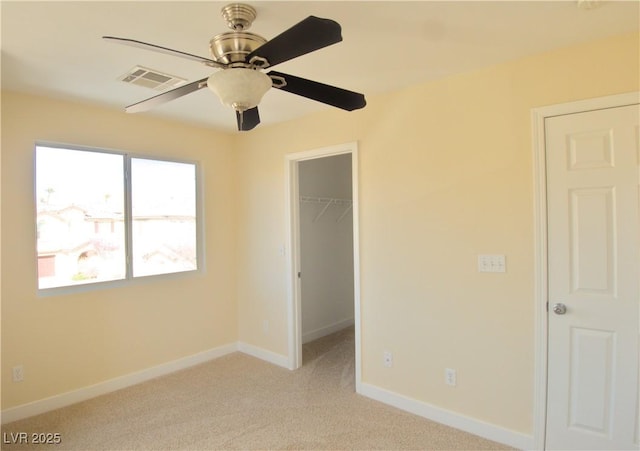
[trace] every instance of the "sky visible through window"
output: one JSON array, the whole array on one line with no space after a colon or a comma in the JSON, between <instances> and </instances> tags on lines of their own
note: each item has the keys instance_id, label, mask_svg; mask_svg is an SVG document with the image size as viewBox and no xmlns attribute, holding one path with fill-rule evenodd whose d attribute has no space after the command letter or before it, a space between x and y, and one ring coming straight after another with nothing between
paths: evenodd
<instances>
[{"instance_id":1,"label":"sky visible through window","mask_svg":"<svg viewBox=\"0 0 640 451\"><path fill-rule=\"evenodd\" d=\"M195 166L191 164L145 159L133 158L132 163L132 201L133 215L157 214L186 215L195 216Z\"/></svg>"},{"instance_id":2,"label":"sky visible through window","mask_svg":"<svg viewBox=\"0 0 640 451\"><path fill-rule=\"evenodd\" d=\"M38 200L39 205L54 205L58 206L81 205L96 205L103 201L122 213L124 209L124 159L122 155L99 152L80 151L38 146L37 151L37 176L36 180Z\"/></svg>"}]
</instances>

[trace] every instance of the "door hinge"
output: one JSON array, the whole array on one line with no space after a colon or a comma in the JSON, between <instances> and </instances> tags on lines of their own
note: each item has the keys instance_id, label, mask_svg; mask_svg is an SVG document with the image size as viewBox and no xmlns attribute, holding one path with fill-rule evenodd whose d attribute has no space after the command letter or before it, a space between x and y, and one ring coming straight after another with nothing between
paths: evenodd
<instances>
[{"instance_id":1,"label":"door hinge","mask_svg":"<svg viewBox=\"0 0 640 451\"><path fill-rule=\"evenodd\" d=\"M297 275L298 278L301 278L301 272L298 272Z\"/></svg>"}]
</instances>

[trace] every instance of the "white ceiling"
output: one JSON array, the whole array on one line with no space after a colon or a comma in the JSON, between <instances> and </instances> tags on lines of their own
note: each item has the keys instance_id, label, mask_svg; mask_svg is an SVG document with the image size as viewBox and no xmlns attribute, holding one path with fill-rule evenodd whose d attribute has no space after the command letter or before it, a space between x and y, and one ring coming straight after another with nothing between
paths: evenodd
<instances>
[{"instance_id":1,"label":"white ceiling","mask_svg":"<svg viewBox=\"0 0 640 451\"><path fill-rule=\"evenodd\" d=\"M639 1L603 1L594 9L578 9L576 1L411 1L407 2L393 1L296 1L280 2L245 0L256 8L258 15L250 31L270 39L310 15L334 19L342 26L343 42L278 65L275 70L345 88L372 96L414 84L553 49L617 34L639 30ZM208 57L208 39L219 33L228 31L219 10L229 2L195 1L174 1L98 2L92 1L58 2L1 1L2 88L72 99L120 109L159 93L153 90L120 82L118 77L138 65L185 78L191 81L205 77L215 70L191 61L103 41L100 36L108 35L134 39ZM236 128L234 111L221 105L213 93L204 89L164 105L148 113L230 131ZM263 125L288 120L330 107L298 96L272 89L265 96L259 108Z\"/></svg>"}]
</instances>

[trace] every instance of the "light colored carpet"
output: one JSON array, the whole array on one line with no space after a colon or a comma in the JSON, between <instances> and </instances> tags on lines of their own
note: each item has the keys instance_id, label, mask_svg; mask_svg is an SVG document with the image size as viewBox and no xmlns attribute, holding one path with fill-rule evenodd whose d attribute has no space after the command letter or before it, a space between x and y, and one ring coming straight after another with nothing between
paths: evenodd
<instances>
[{"instance_id":1,"label":"light colored carpet","mask_svg":"<svg viewBox=\"0 0 640 451\"><path fill-rule=\"evenodd\" d=\"M317 449L462 449L466 450L509 449L501 445L424 419L355 394L354 385L354 336L351 328L305 345L303 351L303 368L293 372L240 353L235 353L204 364L68 407L2 426L3 437L12 432L56 432L61 434L62 444L53 446L24 446L3 444L2 449L110 450Z\"/></svg>"}]
</instances>

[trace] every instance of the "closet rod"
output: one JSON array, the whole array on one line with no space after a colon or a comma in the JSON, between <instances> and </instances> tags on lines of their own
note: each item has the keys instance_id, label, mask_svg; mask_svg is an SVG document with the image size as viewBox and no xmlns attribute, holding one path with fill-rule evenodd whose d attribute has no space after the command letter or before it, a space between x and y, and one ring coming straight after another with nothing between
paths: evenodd
<instances>
[{"instance_id":1,"label":"closet rod","mask_svg":"<svg viewBox=\"0 0 640 451\"><path fill-rule=\"evenodd\" d=\"M324 197L304 196L300 196L300 202L304 204L307 203L319 203L323 204L328 203L332 203L336 205L348 206L353 203L351 199L338 198Z\"/></svg>"},{"instance_id":2,"label":"closet rod","mask_svg":"<svg viewBox=\"0 0 640 451\"><path fill-rule=\"evenodd\" d=\"M335 222L340 222L348 212L352 209L353 201L350 199L330 198L326 197L300 196L300 201L302 204L311 203L315 203L324 204L324 206L320 212L316 216L313 220L314 223L318 221L326 212L331 205L342 206L346 206L345 210Z\"/></svg>"}]
</instances>

